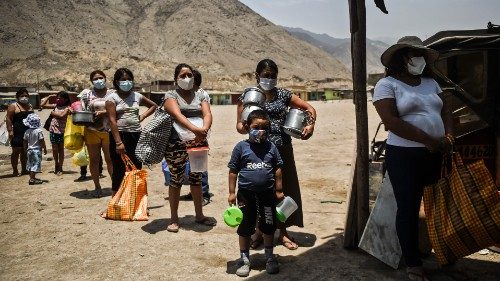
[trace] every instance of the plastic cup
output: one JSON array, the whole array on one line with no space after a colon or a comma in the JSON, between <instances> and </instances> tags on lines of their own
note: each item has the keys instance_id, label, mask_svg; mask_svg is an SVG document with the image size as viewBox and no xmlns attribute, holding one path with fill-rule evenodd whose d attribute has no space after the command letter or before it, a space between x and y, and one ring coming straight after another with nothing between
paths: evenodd
<instances>
[{"instance_id":1,"label":"plastic cup","mask_svg":"<svg viewBox=\"0 0 500 281\"><path fill-rule=\"evenodd\" d=\"M237 206L233 205L229 207L228 207L223 214L223 218L226 225L230 227L237 227L241 222L243 218L243 213Z\"/></svg>"},{"instance_id":2,"label":"plastic cup","mask_svg":"<svg viewBox=\"0 0 500 281\"><path fill-rule=\"evenodd\" d=\"M298 209L298 205L296 203L291 197L287 196L276 206L276 213L277 219L281 222L285 222L290 216L290 215Z\"/></svg>"},{"instance_id":3,"label":"plastic cup","mask_svg":"<svg viewBox=\"0 0 500 281\"><path fill-rule=\"evenodd\" d=\"M187 153L188 153L191 172L203 172L207 171L208 163L208 154L209 148L207 147L194 147L196 148L191 148L187 149Z\"/></svg>"}]
</instances>

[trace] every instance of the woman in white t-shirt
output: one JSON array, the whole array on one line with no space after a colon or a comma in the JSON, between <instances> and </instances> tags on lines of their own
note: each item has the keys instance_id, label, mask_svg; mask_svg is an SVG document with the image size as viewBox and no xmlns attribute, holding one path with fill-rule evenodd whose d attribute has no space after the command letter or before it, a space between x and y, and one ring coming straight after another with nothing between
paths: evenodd
<instances>
[{"instance_id":1,"label":"woman in white t-shirt","mask_svg":"<svg viewBox=\"0 0 500 281\"><path fill-rule=\"evenodd\" d=\"M110 154L113 166L112 183L112 194L114 195L118 190L125 173L125 166L120 154L126 153L138 169L142 169L142 163L135 157L135 151L141 132L141 127L140 123L149 116L156 110L157 105L149 99L137 92L133 91L134 79L133 73L128 68L118 68L114 75L113 84L116 90L109 95L105 105L106 110L108 113L110 132L109 133L109 146ZM140 106L145 106L149 108L144 113L140 114Z\"/></svg>"},{"instance_id":2,"label":"woman in white t-shirt","mask_svg":"<svg viewBox=\"0 0 500 281\"><path fill-rule=\"evenodd\" d=\"M106 76L102 70L95 70L90 73L90 80L93 87L89 89L84 89L78 96L84 109L94 112L95 122L91 125L85 127L84 136L85 142L89 154L90 164L89 162L91 176L95 187L95 192L94 196L98 197L102 196L100 181L100 177L102 170L102 164L101 149L104 155L104 158L109 175L112 176L113 172L113 165L111 159L109 148L109 135L105 123L107 114L105 106L105 102L113 91L106 87Z\"/></svg>"},{"instance_id":3,"label":"woman in white t-shirt","mask_svg":"<svg viewBox=\"0 0 500 281\"><path fill-rule=\"evenodd\" d=\"M382 63L386 68L386 77L380 80L376 85L373 97L373 103L385 126L389 132L386 149L386 165L389 177L392 184L397 204L396 228L403 255L406 261L408 277L412 280L426 280L420 257L418 242L418 217L424 186L434 183L439 179L443 152L448 152L453 142L451 127L451 115L445 101L445 96L438 84L433 78L430 67L439 55L437 51L425 47L420 39L414 36L402 37L395 45L388 48L381 56Z\"/></svg>"}]
</instances>

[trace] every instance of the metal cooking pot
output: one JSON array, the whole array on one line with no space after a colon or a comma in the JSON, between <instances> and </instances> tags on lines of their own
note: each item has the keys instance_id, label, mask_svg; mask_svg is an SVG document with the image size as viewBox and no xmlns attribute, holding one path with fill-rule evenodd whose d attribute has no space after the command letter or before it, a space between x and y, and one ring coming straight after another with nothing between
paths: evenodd
<instances>
[{"instance_id":1,"label":"metal cooking pot","mask_svg":"<svg viewBox=\"0 0 500 281\"><path fill-rule=\"evenodd\" d=\"M255 110L261 110L262 108L258 106L253 105L249 105L244 108L241 114L241 120L242 122L246 122L250 113Z\"/></svg>"},{"instance_id":2,"label":"metal cooking pot","mask_svg":"<svg viewBox=\"0 0 500 281\"><path fill-rule=\"evenodd\" d=\"M90 111L74 111L72 115L72 120L73 124L78 125L82 125L86 126L91 125L94 123L94 113Z\"/></svg>"},{"instance_id":3,"label":"metal cooking pot","mask_svg":"<svg viewBox=\"0 0 500 281\"><path fill-rule=\"evenodd\" d=\"M265 95L259 88L255 87L251 87L245 89L242 102L244 106L249 105L256 105L261 106L265 103L266 99Z\"/></svg>"},{"instance_id":4,"label":"metal cooking pot","mask_svg":"<svg viewBox=\"0 0 500 281\"><path fill-rule=\"evenodd\" d=\"M307 114L305 111L298 109L293 108L291 109L290 109L286 117L283 127L284 132L291 136L295 138L301 138L302 132L307 123Z\"/></svg>"}]
</instances>

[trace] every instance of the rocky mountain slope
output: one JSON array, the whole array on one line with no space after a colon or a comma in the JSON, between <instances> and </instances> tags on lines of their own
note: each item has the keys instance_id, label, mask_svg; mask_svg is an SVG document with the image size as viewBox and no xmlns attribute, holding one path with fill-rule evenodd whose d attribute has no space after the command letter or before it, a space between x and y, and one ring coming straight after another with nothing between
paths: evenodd
<instances>
[{"instance_id":1,"label":"rocky mountain slope","mask_svg":"<svg viewBox=\"0 0 500 281\"><path fill-rule=\"evenodd\" d=\"M292 36L282 28L268 21L237 0L16 0L3 0L0 12L0 82L12 84L22 82L48 84L63 81L81 86L89 86L88 75L93 69L103 69L110 80L116 68L127 67L133 71L138 83L148 83L154 80L172 80L174 67L179 63L186 62L199 69L204 75L205 87L228 90L237 90L254 82L253 73L258 60L269 58L275 60L280 68L281 83L315 84L312 80L350 79L350 72L345 66L322 50Z\"/></svg>"},{"instance_id":2,"label":"rocky mountain slope","mask_svg":"<svg viewBox=\"0 0 500 281\"><path fill-rule=\"evenodd\" d=\"M350 38L334 38L326 34L318 34L298 28L283 27L295 37L309 43L322 49L330 54L344 64L349 69L351 69L351 59ZM367 73L380 73L384 71L384 68L380 61L380 56L389 46L389 45L381 41L367 39L366 53Z\"/></svg>"}]
</instances>

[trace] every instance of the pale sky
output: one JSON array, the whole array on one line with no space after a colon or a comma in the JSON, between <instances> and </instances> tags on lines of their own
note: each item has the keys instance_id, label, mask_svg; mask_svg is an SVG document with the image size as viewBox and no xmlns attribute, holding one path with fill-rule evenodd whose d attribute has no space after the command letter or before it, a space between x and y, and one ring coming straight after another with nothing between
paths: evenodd
<instances>
[{"instance_id":1,"label":"pale sky","mask_svg":"<svg viewBox=\"0 0 500 281\"><path fill-rule=\"evenodd\" d=\"M384 0L389 14L383 14L375 5L374 0L366 0L367 26L367 37L372 38L388 37L397 38L407 35L415 35L425 39L442 30L471 29L484 29L489 21L500 26L500 0ZM239 0L259 14L275 24L290 27L299 27L315 33L325 33L333 37L342 38L350 37L349 26L348 0Z\"/></svg>"}]
</instances>

